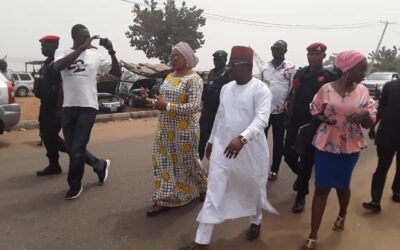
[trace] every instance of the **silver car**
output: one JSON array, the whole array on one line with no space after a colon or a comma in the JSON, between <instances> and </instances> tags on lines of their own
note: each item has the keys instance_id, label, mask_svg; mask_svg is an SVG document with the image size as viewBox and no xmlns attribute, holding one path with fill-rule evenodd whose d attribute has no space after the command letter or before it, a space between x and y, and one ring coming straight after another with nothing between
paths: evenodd
<instances>
[{"instance_id":1,"label":"silver car","mask_svg":"<svg viewBox=\"0 0 400 250\"><path fill-rule=\"evenodd\" d=\"M19 122L20 118L20 104L15 103L13 87L1 73L0 76L0 134L4 134L4 131L10 131L11 127L15 125Z\"/></svg>"},{"instance_id":2,"label":"silver car","mask_svg":"<svg viewBox=\"0 0 400 250\"><path fill-rule=\"evenodd\" d=\"M32 75L30 73L26 72L13 72L12 74L14 83L14 87L15 95L19 97L26 97L33 89L34 83L34 79Z\"/></svg>"},{"instance_id":3,"label":"silver car","mask_svg":"<svg viewBox=\"0 0 400 250\"><path fill-rule=\"evenodd\" d=\"M361 83L363 84L367 87L370 93L370 96L376 99L379 99L381 95L382 90L385 83L394 80L400 79L400 77L399 73L395 72L375 72L371 74Z\"/></svg>"}]
</instances>

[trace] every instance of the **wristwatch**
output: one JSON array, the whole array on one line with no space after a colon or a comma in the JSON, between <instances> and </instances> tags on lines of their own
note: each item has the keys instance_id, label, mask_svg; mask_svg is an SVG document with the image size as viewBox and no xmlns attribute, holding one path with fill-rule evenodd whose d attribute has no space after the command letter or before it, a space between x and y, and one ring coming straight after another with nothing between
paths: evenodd
<instances>
[{"instance_id":1,"label":"wristwatch","mask_svg":"<svg viewBox=\"0 0 400 250\"><path fill-rule=\"evenodd\" d=\"M248 143L247 139L242 136L239 137L239 138L242 144L244 145Z\"/></svg>"}]
</instances>

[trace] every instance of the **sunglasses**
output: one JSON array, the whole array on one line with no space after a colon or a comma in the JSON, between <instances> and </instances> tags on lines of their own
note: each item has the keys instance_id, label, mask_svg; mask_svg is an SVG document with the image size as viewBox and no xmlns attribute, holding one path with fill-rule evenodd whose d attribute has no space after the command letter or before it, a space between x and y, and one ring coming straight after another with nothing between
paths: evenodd
<instances>
[{"instance_id":1,"label":"sunglasses","mask_svg":"<svg viewBox=\"0 0 400 250\"><path fill-rule=\"evenodd\" d=\"M271 50L281 51L285 51L285 48L281 47L271 47Z\"/></svg>"},{"instance_id":2,"label":"sunglasses","mask_svg":"<svg viewBox=\"0 0 400 250\"><path fill-rule=\"evenodd\" d=\"M233 68L237 66L238 65L245 65L243 64L251 65L251 63L247 62L232 62L228 64L229 69L230 68Z\"/></svg>"}]
</instances>

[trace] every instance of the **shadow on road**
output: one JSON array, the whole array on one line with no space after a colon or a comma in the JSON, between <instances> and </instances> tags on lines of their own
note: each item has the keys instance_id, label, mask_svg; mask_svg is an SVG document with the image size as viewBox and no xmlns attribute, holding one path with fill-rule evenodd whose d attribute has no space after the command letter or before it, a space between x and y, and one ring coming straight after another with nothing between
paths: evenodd
<instances>
[{"instance_id":1,"label":"shadow on road","mask_svg":"<svg viewBox=\"0 0 400 250\"><path fill-rule=\"evenodd\" d=\"M14 203L4 207L0 208L0 216L1 220L5 220L16 215L21 216L40 211L40 212L51 211L55 210L61 206L65 205L64 192L56 192L58 193L44 194L36 196L31 199L20 202Z\"/></svg>"},{"instance_id":2,"label":"shadow on road","mask_svg":"<svg viewBox=\"0 0 400 250\"><path fill-rule=\"evenodd\" d=\"M109 217L118 218L114 229L112 232L112 236L117 239L125 238L145 240L159 240L162 236L163 232L176 223L177 223L182 215L192 212L195 207L202 204L195 200L189 204L185 206L169 210L154 217L147 217L146 212L149 207L138 209L140 210L134 210L130 212L114 214Z\"/></svg>"},{"instance_id":3,"label":"shadow on road","mask_svg":"<svg viewBox=\"0 0 400 250\"><path fill-rule=\"evenodd\" d=\"M4 148L8 146L9 146L9 144L4 142L0 141L0 148Z\"/></svg>"},{"instance_id":4,"label":"shadow on road","mask_svg":"<svg viewBox=\"0 0 400 250\"><path fill-rule=\"evenodd\" d=\"M28 175L24 175L14 176L0 182L0 188L3 192L24 189L28 189L34 187L32 186L40 185L45 182L46 182L61 178L65 178L66 174L52 175L54 176L39 177L34 174L36 173L29 173Z\"/></svg>"}]
</instances>

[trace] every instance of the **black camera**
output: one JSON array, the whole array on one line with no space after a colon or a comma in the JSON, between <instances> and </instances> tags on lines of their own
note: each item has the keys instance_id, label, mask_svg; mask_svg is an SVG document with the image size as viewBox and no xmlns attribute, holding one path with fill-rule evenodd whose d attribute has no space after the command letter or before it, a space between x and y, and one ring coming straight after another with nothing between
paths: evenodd
<instances>
[{"instance_id":1,"label":"black camera","mask_svg":"<svg viewBox=\"0 0 400 250\"><path fill-rule=\"evenodd\" d=\"M99 43L100 46L106 46L108 43L108 39L106 38L100 38Z\"/></svg>"}]
</instances>

